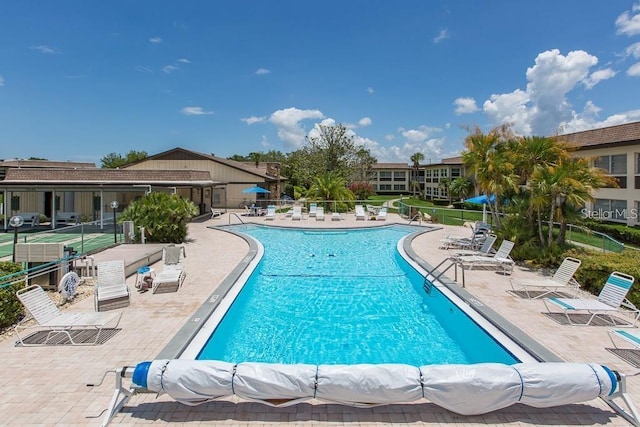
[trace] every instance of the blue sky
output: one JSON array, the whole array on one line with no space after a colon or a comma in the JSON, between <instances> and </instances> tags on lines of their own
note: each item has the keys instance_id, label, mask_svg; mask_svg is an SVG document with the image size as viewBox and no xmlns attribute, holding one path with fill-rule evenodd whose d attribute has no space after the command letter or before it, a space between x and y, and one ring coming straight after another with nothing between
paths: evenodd
<instances>
[{"instance_id":1,"label":"blue sky","mask_svg":"<svg viewBox=\"0 0 640 427\"><path fill-rule=\"evenodd\" d=\"M380 162L410 162L409 157L418 151L433 162L460 153L469 125L486 129L507 122L521 135L551 135L640 120L640 2L588 0L505 0L307 1L133 1L59 0L54 2L23 0L3 3L0 18L0 159L39 157L55 160L99 162L105 154L145 150L151 155L176 147L222 156L272 150L290 152L302 146L319 124L344 124L350 128L357 143L365 145Z\"/></svg>"}]
</instances>

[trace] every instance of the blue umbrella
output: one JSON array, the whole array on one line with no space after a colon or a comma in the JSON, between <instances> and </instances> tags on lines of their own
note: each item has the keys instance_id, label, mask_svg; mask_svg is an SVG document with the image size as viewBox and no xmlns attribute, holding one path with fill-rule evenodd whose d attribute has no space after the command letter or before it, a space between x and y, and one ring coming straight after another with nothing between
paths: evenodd
<instances>
[{"instance_id":1,"label":"blue umbrella","mask_svg":"<svg viewBox=\"0 0 640 427\"><path fill-rule=\"evenodd\" d=\"M260 187L256 186L248 188L242 190L242 193L246 193L244 194L251 193L270 193L270 191Z\"/></svg>"},{"instance_id":2,"label":"blue umbrella","mask_svg":"<svg viewBox=\"0 0 640 427\"><path fill-rule=\"evenodd\" d=\"M464 202L468 203L481 204L483 205L483 222L487 223L486 205L495 201L495 195L490 196L489 198L485 195L480 195L475 197L464 200Z\"/></svg>"},{"instance_id":3,"label":"blue umbrella","mask_svg":"<svg viewBox=\"0 0 640 427\"><path fill-rule=\"evenodd\" d=\"M491 203L495 201L495 195L490 196L489 198L485 195L480 195L472 198L466 199L463 201L467 203L483 204L487 204L491 202Z\"/></svg>"}]
</instances>

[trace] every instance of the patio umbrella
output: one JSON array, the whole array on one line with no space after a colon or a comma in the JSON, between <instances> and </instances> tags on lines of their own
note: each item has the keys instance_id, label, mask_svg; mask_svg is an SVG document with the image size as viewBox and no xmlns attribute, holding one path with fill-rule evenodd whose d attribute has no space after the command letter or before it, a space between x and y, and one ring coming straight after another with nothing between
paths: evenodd
<instances>
[{"instance_id":1,"label":"patio umbrella","mask_svg":"<svg viewBox=\"0 0 640 427\"><path fill-rule=\"evenodd\" d=\"M487 204L494 201L495 199L495 194L488 198L486 195L481 195L467 199L463 201L467 203L484 204L482 205Z\"/></svg>"},{"instance_id":2,"label":"patio umbrella","mask_svg":"<svg viewBox=\"0 0 640 427\"><path fill-rule=\"evenodd\" d=\"M256 186L252 187L250 187L242 190L242 193L246 193L244 194L251 193L270 193L270 191L260 187Z\"/></svg>"},{"instance_id":3,"label":"patio umbrella","mask_svg":"<svg viewBox=\"0 0 640 427\"><path fill-rule=\"evenodd\" d=\"M482 204L483 206L483 222L485 223L487 222L487 218L486 205L487 204L494 201L495 199L495 195L488 197L485 195L481 195L467 199L463 200L467 203Z\"/></svg>"}]
</instances>

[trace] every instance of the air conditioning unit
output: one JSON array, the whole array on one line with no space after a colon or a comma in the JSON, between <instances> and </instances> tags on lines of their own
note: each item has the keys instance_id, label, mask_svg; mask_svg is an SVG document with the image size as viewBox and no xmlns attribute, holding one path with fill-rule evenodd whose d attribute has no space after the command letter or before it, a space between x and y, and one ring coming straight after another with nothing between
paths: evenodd
<instances>
[{"instance_id":1,"label":"air conditioning unit","mask_svg":"<svg viewBox=\"0 0 640 427\"><path fill-rule=\"evenodd\" d=\"M28 285L36 284L41 286L46 289L57 289L59 281L68 270L69 266L69 262L55 262L65 258L65 243L17 243L15 249L15 262L26 262L28 266Z\"/></svg>"}]
</instances>

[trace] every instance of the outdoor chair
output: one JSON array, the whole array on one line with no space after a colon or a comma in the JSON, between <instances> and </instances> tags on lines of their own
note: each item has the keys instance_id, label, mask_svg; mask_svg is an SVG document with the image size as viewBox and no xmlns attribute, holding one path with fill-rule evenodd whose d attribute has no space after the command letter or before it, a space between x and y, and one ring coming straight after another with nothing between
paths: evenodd
<instances>
[{"instance_id":1,"label":"outdoor chair","mask_svg":"<svg viewBox=\"0 0 640 427\"><path fill-rule=\"evenodd\" d=\"M94 303L96 311L105 311L125 307L130 304L130 296L128 287L126 281L124 260L116 260L114 261L107 261L98 263L97 268L97 281L94 290Z\"/></svg>"},{"instance_id":2,"label":"outdoor chair","mask_svg":"<svg viewBox=\"0 0 640 427\"><path fill-rule=\"evenodd\" d=\"M20 290L16 293L18 299L26 309L31 317L35 320L36 326L23 326L23 323L29 320L29 315L14 327L16 334L21 345L26 346L45 345L51 343L60 344L65 337L71 345L94 345L99 343L105 328L109 325L115 329L119 324L123 312L110 313L61 311L53 301L39 285L32 285ZM28 338L39 332L38 330L47 332L44 339L34 343L30 343ZM20 335L20 328L35 328L34 333L24 337ZM89 334L83 333L89 330Z\"/></svg>"},{"instance_id":3,"label":"outdoor chair","mask_svg":"<svg viewBox=\"0 0 640 427\"><path fill-rule=\"evenodd\" d=\"M620 272L614 271L609 276L597 299L569 298L548 298L542 299L549 314L553 313L550 307L559 308L571 325L589 325L597 318L603 318L611 324L615 326L635 326L640 315L640 310L626 298L635 280L634 277ZM616 322L615 314L624 314L626 313L631 315L633 322L620 324ZM587 321L583 323L575 323L572 319L572 315L583 314L588 315Z\"/></svg>"}]
</instances>

